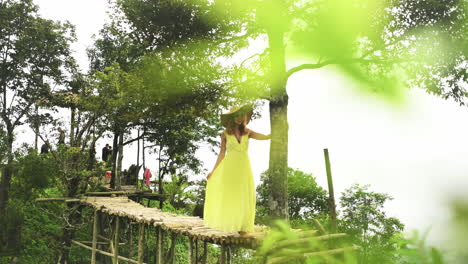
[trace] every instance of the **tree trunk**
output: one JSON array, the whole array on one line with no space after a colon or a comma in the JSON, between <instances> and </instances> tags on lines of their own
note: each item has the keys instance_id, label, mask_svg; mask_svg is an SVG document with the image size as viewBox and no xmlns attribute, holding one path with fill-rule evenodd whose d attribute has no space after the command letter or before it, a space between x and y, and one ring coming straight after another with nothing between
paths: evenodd
<instances>
[{"instance_id":1,"label":"tree trunk","mask_svg":"<svg viewBox=\"0 0 468 264\"><path fill-rule=\"evenodd\" d=\"M139 167L140 153L140 129L138 129L137 136L138 140L137 141L137 157L136 166Z\"/></svg>"},{"instance_id":2,"label":"tree trunk","mask_svg":"<svg viewBox=\"0 0 468 264\"><path fill-rule=\"evenodd\" d=\"M69 254L72 240L75 232L75 228L80 224L81 220L81 215L82 207L75 208L77 205L73 203L67 203L65 211L64 216L68 218L68 222L67 220L62 227L62 245L59 260L60 258L60 264L67 264L69 259ZM67 183L66 197L75 197L81 193L80 188L81 177L78 175L69 175L73 176ZM70 165L75 169L80 166L78 162L80 154L75 154L71 159Z\"/></svg>"},{"instance_id":3,"label":"tree trunk","mask_svg":"<svg viewBox=\"0 0 468 264\"><path fill-rule=\"evenodd\" d=\"M270 186L269 201L269 207L271 220L280 219L288 221L288 203L287 180L288 158L288 125L287 116L288 96L286 90L286 81L285 52L283 40L283 31L276 29L272 29L268 31L270 55L271 67L271 81L270 85L271 93L271 97L269 105L270 111L271 134L272 136L270 144L270 155L268 175L268 183Z\"/></svg>"},{"instance_id":4,"label":"tree trunk","mask_svg":"<svg viewBox=\"0 0 468 264\"><path fill-rule=\"evenodd\" d=\"M34 129L36 133L35 134L35 143L34 141L35 150L39 152L40 153L39 149L38 148L39 127L39 112L37 104L35 107L35 112L36 118L34 122Z\"/></svg>"},{"instance_id":5,"label":"tree trunk","mask_svg":"<svg viewBox=\"0 0 468 264\"><path fill-rule=\"evenodd\" d=\"M7 146L7 163L3 170L3 171L0 183L0 215L4 215L4 214L9 197L9 191L11 182L13 166L13 148L12 148L14 137L13 131L13 127L7 123L7 140L6 144Z\"/></svg>"},{"instance_id":6,"label":"tree trunk","mask_svg":"<svg viewBox=\"0 0 468 264\"><path fill-rule=\"evenodd\" d=\"M76 125L77 127L76 120L76 108L72 107L71 110L71 115L70 132L70 140L69 145L71 146L75 146L75 136L74 136Z\"/></svg>"},{"instance_id":7,"label":"tree trunk","mask_svg":"<svg viewBox=\"0 0 468 264\"><path fill-rule=\"evenodd\" d=\"M80 207L76 213L75 210L77 210L73 207L77 206L71 203L67 203L67 208L68 212L73 212L69 216L68 223L72 226L67 226L66 222L62 228L62 244L60 252L59 263L61 264L65 264L69 263L69 256L70 252L71 242L74 236L76 226L80 224L81 220L81 209Z\"/></svg>"},{"instance_id":8,"label":"tree trunk","mask_svg":"<svg viewBox=\"0 0 468 264\"><path fill-rule=\"evenodd\" d=\"M159 178L158 176L158 193L162 196L160 196L161 198L164 193L163 184L163 176L165 175L158 174ZM160 199L159 202L159 208L162 209L163 207L164 200L162 199Z\"/></svg>"},{"instance_id":9,"label":"tree trunk","mask_svg":"<svg viewBox=\"0 0 468 264\"><path fill-rule=\"evenodd\" d=\"M122 168L123 152L124 134L124 132L121 132L119 136L118 147L118 159L116 171L116 189L119 190L121 189L121 180Z\"/></svg>"},{"instance_id":10,"label":"tree trunk","mask_svg":"<svg viewBox=\"0 0 468 264\"><path fill-rule=\"evenodd\" d=\"M111 189L115 188L116 172L116 165L118 149L118 140L120 133L116 130L114 130L114 135L112 149L112 156L110 157L111 161L112 169L112 174L110 184Z\"/></svg>"},{"instance_id":11,"label":"tree trunk","mask_svg":"<svg viewBox=\"0 0 468 264\"><path fill-rule=\"evenodd\" d=\"M164 168L161 168L161 158L162 146L160 146L159 151L158 164L159 162L158 169L158 193L161 195L164 193L163 186L163 182L164 172L165 174ZM164 208L163 207L163 202L162 198L159 202L160 209ZM163 196L159 196L161 197Z\"/></svg>"}]
</instances>

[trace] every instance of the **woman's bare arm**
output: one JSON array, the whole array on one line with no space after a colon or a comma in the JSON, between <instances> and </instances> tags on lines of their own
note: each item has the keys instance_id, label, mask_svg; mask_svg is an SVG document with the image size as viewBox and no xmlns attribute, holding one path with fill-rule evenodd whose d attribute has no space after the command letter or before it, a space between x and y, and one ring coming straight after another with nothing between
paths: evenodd
<instances>
[{"instance_id":1,"label":"woman's bare arm","mask_svg":"<svg viewBox=\"0 0 468 264\"><path fill-rule=\"evenodd\" d=\"M221 145L220 152L217 159L216 163L212 171L207 175L207 179L209 179L211 175L216 169L219 165L223 159L225 155L226 149L226 137L224 133L222 133L221 136Z\"/></svg>"},{"instance_id":2,"label":"woman's bare arm","mask_svg":"<svg viewBox=\"0 0 468 264\"><path fill-rule=\"evenodd\" d=\"M271 134L267 135L266 135L259 133L256 132L249 129L248 131L249 133L249 137L254 139L261 140L266 140L271 139Z\"/></svg>"}]
</instances>

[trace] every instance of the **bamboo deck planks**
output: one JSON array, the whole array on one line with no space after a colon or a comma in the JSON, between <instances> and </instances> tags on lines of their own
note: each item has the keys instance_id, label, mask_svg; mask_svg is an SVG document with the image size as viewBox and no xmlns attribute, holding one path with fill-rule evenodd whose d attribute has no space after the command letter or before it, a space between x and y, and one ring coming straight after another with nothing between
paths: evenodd
<instances>
[{"instance_id":1,"label":"bamboo deck planks","mask_svg":"<svg viewBox=\"0 0 468 264\"><path fill-rule=\"evenodd\" d=\"M142 224L151 225L173 233L187 236L193 239L211 243L237 245L248 248L255 248L260 242L268 228L265 226L255 226L254 238L241 238L237 232L226 232L213 229L204 226L203 220L199 217L180 215L172 213L164 212L157 208L148 208L125 197L94 197L88 196L80 200L79 202L109 215L124 217L131 219L138 223Z\"/></svg>"}]
</instances>

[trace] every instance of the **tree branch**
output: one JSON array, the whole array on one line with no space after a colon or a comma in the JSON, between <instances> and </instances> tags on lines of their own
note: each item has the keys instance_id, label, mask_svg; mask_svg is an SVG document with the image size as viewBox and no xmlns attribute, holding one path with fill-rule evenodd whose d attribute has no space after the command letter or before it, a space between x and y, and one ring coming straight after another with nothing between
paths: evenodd
<instances>
[{"instance_id":1,"label":"tree branch","mask_svg":"<svg viewBox=\"0 0 468 264\"><path fill-rule=\"evenodd\" d=\"M234 36L230 38L226 39L221 39L217 41L212 42L217 45L223 43L230 42L236 40L241 40L246 38L254 34L253 33L251 30L249 33L249 31L242 35L238 36Z\"/></svg>"},{"instance_id":2,"label":"tree branch","mask_svg":"<svg viewBox=\"0 0 468 264\"><path fill-rule=\"evenodd\" d=\"M374 59L354 58L350 58L352 59L334 59L314 64L304 64L294 67L290 69L286 72L286 79L290 77L293 74L302 70L309 69L318 69L326 66L335 64L336 65L341 64L366 63L375 63L379 64L392 63L399 63L403 62L416 61L416 59L407 59L403 60L398 59L394 60Z\"/></svg>"},{"instance_id":3,"label":"tree branch","mask_svg":"<svg viewBox=\"0 0 468 264\"><path fill-rule=\"evenodd\" d=\"M127 141L123 143L124 146L138 140L143 138L146 134L145 130L140 136Z\"/></svg>"},{"instance_id":4,"label":"tree branch","mask_svg":"<svg viewBox=\"0 0 468 264\"><path fill-rule=\"evenodd\" d=\"M241 69L243 65L246 61L247 61L257 56L261 56L260 57L268 52L269 49L267 47L262 53L258 53L254 54L251 56L242 61L240 65L239 66Z\"/></svg>"},{"instance_id":5,"label":"tree branch","mask_svg":"<svg viewBox=\"0 0 468 264\"><path fill-rule=\"evenodd\" d=\"M22 110L20 114L13 123L13 126L16 127L19 123L22 117L28 112L30 108L33 104L32 102L30 103Z\"/></svg>"}]
</instances>

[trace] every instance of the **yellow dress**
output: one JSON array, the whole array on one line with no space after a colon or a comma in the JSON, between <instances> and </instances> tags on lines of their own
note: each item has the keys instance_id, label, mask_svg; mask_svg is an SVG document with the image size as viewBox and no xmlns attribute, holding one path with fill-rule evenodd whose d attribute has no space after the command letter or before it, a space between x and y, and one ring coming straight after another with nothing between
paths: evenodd
<instances>
[{"instance_id":1,"label":"yellow dress","mask_svg":"<svg viewBox=\"0 0 468 264\"><path fill-rule=\"evenodd\" d=\"M226 137L226 155L207 181L204 209L204 226L223 231L232 232L242 231L249 232L254 232L255 210L256 204L255 189L252 172L248 155L248 142L249 138L248 134L241 136L240 144L235 136L223 132Z\"/></svg>"}]
</instances>

